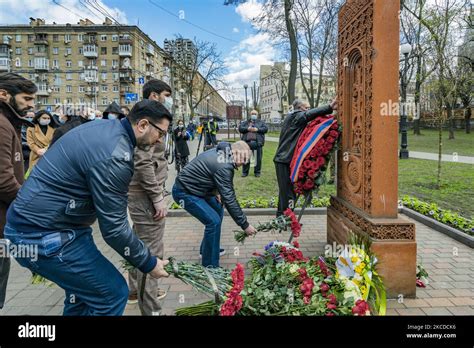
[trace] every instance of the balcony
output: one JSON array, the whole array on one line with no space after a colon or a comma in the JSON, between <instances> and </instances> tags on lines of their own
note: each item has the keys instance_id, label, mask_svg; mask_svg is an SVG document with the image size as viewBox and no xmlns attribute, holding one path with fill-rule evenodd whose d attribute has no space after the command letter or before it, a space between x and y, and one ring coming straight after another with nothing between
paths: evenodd
<instances>
[{"instance_id":1,"label":"balcony","mask_svg":"<svg viewBox=\"0 0 474 348\"><path fill-rule=\"evenodd\" d=\"M35 57L34 62L34 69L40 71L45 71L49 70L49 60L43 57Z\"/></svg>"},{"instance_id":2,"label":"balcony","mask_svg":"<svg viewBox=\"0 0 474 348\"><path fill-rule=\"evenodd\" d=\"M119 56L124 57L131 57L132 55L132 46L129 44L120 44L119 47Z\"/></svg>"},{"instance_id":3,"label":"balcony","mask_svg":"<svg viewBox=\"0 0 474 348\"><path fill-rule=\"evenodd\" d=\"M146 71L145 74L146 77L153 77L154 73L151 71Z\"/></svg>"},{"instance_id":4,"label":"balcony","mask_svg":"<svg viewBox=\"0 0 474 348\"><path fill-rule=\"evenodd\" d=\"M10 47L4 44L2 45L0 45L0 57L3 58L9 58L10 56Z\"/></svg>"},{"instance_id":5,"label":"balcony","mask_svg":"<svg viewBox=\"0 0 474 348\"><path fill-rule=\"evenodd\" d=\"M119 44L132 44L133 40L131 36L127 35L120 35L119 38Z\"/></svg>"},{"instance_id":6,"label":"balcony","mask_svg":"<svg viewBox=\"0 0 474 348\"><path fill-rule=\"evenodd\" d=\"M151 44L148 44L145 51L146 55L150 56L154 56L155 55L154 48Z\"/></svg>"},{"instance_id":7,"label":"balcony","mask_svg":"<svg viewBox=\"0 0 474 348\"><path fill-rule=\"evenodd\" d=\"M148 57L147 57L145 61L145 64L148 66L154 66L154 64L153 59L152 59Z\"/></svg>"},{"instance_id":8,"label":"balcony","mask_svg":"<svg viewBox=\"0 0 474 348\"><path fill-rule=\"evenodd\" d=\"M8 58L0 58L0 71L7 72L11 71L10 70L10 65L11 60Z\"/></svg>"},{"instance_id":9,"label":"balcony","mask_svg":"<svg viewBox=\"0 0 474 348\"><path fill-rule=\"evenodd\" d=\"M98 48L96 45L92 44L88 44L83 46L83 54L85 57L92 58L97 58L98 56Z\"/></svg>"},{"instance_id":10,"label":"balcony","mask_svg":"<svg viewBox=\"0 0 474 348\"><path fill-rule=\"evenodd\" d=\"M49 45L47 38L47 34L38 34L35 36L34 43L36 45Z\"/></svg>"},{"instance_id":11,"label":"balcony","mask_svg":"<svg viewBox=\"0 0 474 348\"><path fill-rule=\"evenodd\" d=\"M127 74L120 74L119 79L121 84L122 83L133 83L134 81L134 76L130 74L126 73Z\"/></svg>"}]
</instances>

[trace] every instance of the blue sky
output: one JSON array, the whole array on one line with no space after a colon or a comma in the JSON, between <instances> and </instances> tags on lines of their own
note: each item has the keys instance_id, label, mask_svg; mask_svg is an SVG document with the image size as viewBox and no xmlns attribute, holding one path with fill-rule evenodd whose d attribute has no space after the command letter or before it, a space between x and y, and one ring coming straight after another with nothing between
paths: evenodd
<instances>
[{"instance_id":1,"label":"blue sky","mask_svg":"<svg viewBox=\"0 0 474 348\"><path fill-rule=\"evenodd\" d=\"M266 34L257 34L250 23L251 18L257 16L261 8L260 0L249 0L245 3L238 6L224 6L224 0L150 0L166 10L161 9L154 5L148 0L97 0L98 3L122 23L137 25L162 47L164 38L174 38L177 33L191 39L195 37L201 40L215 42L222 54L229 73L224 78L235 94L225 93L226 99L237 98L243 99L243 84L253 84L254 80L258 81L259 75L259 65L264 64L269 64L276 59L276 52L270 43L270 39ZM21 24L28 23L30 17L44 18L48 24L54 22L61 23L77 23L81 17L86 17L97 23L102 21L97 17L103 17L99 12L86 8L83 3L93 3L93 0L39 0L0 0L0 24ZM226 38L218 37L195 27L176 17L182 15L188 21Z\"/></svg>"}]
</instances>

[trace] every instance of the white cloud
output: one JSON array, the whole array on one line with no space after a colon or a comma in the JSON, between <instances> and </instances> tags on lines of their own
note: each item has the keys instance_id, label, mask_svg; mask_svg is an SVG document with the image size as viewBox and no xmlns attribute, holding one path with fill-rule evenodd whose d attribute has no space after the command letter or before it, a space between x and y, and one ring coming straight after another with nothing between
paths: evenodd
<instances>
[{"instance_id":1,"label":"white cloud","mask_svg":"<svg viewBox=\"0 0 474 348\"><path fill-rule=\"evenodd\" d=\"M69 23L74 24L78 22L81 18L88 18L95 23L103 23L105 16L90 6L90 10L83 6L79 0L57 0L56 2L64 7L59 6L52 1L36 0L17 0L13 1L7 0L0 0L0 23L5 24L22 24L29 23L29 17L45 19L47 24L54 22L61 24ZM118 8L105 5L102 0L98 0L98 4L101 6L122 24L127 24L127 18L125 13Z\"/></svg>"},{"instance_id":2,"label":"white cloud","mask_svg":"<svg viewBox=\"0 0 474 348\"><path fill-rule=\"evenodd\" d=\"M229 55L225 59L225 64L230 72L225 76L225 80L230 87L234 92L230 98L244 99L244 91L243 84L253 85L253 81L259 81L260 65L272 64L276 56L276 52L268 35L264 33L259 33L250 36L241 41L237 46L234 46Z\"/></svg>"},{"instance_id":3,"label":"white cloud","mask_svg":"<svg viewBox=\"0 0 474 348\"><path fill-rule=\"evenodd\" d=\"M263 6L261 3L256 0L250 0L240 4L236 7L236 12L243 18L241 18L243 22L250 22L260 14L262 10Z\"/></svg>"},{"instance_id":4,"label":"white cloud","mask_svg":"<svg viewBox=\"0 0 474 348\"><path fill-rule=\"evenodd\" d=\"M239 33L239 29L236 27L235 26L232 30L233 33Z\"/></svg>"}]
</instances>

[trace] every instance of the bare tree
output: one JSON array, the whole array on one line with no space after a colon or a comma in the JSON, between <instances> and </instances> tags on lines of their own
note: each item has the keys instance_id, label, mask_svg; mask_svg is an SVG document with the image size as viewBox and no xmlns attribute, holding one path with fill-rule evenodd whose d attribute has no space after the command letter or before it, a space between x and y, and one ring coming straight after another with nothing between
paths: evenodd
<instances>
[{"instance_id":1,"label":"bare tree","mask_svg":"<svg viewBox=\"0 0 474 348\"><path fill-rule=\"evenodd\" d=\"M436 113L438 120L438 161L437 188L440 188L441 180L442 132L444 118L444 114L443 110L446 109L448 121L452 122L452 117L453 100L455 103L455 92L457 88L457 81L453 64L455 62L453 50L454 44L454 34L461 15L467 4L467 0L435 0L434 6L428 7L421 17L410 8L406 6L403 7L419 21L427 30L434 49L434 62L436 66L435 73L437 80L435 84L435 90L438 102L438 109Z\"/></svg>"},{"instance_id":2,"label":"bare tree","mask_svg":"<svg viewBox=\"0 0 474 348\"><path fill-rule=\"evenodd\" d=\"M191 112L191 120L195 114L195 110L201 103L205 99L216 91L221 91L226 89L226 85L223 78L226 72L221 53L217 51L216 43L198 40L195 37L194 42L195 49L194 58L187 64L182 64L177 67L173 73L176 74L178 80L189 97L188 102Z\"/></svg>"}]
</instances>

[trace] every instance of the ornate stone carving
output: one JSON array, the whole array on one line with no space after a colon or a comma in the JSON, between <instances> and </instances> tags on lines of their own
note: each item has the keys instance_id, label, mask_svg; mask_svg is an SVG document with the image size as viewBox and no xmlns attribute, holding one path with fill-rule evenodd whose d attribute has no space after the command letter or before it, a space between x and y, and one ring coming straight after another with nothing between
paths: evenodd
<instances>
[{"instance_id":1,"label":"ornate stone carving","mask_svg":"<svg viewBox=\"0 0 474 348\"><path fill-rule=\"evenodd\" d=\"M377 239L392 239L401 240L406 239L411 240L415 240L415 225L409 222L393 224L389 223L374 223L367 218L347 206L340 200L334 197L331 197L331 207L348 219L361 230L366 233L371 237Z\"/></svg>"},{"instance_id":2,"label":"ornate stone carving","mask_svg":"<svg viewBox=\"0 0 474 348\"><path fill-rule=\"evenodd\" d=\"M346 127L338 160L342 180L338 181L338 195L362 210L370 212L372 199L371 190L371 174L372 156L371 145L372 117L372 65L373 43L372 29L373 21L373 2L365 0L348 0L339 13L339 38L338 53L339 63L338 72L339 76L338 81L339 116L342 120L342 124Z\"/></svg>"}]
</instances>

